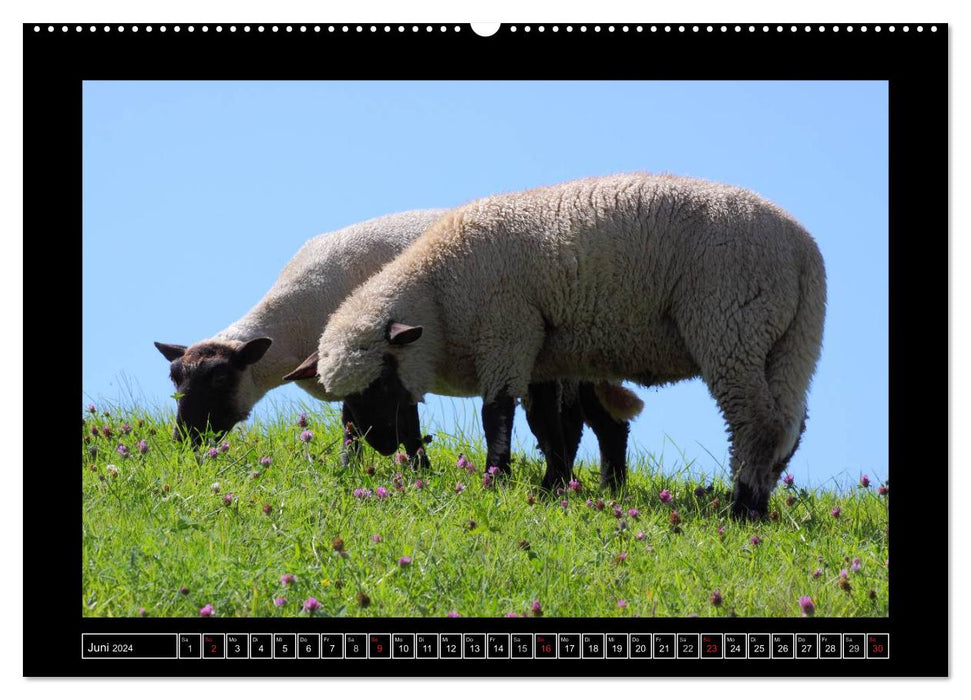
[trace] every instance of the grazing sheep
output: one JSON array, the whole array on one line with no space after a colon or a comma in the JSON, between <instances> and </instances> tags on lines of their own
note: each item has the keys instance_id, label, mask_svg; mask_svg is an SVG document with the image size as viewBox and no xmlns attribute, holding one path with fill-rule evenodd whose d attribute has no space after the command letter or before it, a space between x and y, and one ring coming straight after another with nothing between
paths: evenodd
<instances>
[{"instance_id":1,"label":"grazing sheep","mask_svg":"<svg viewBox=\"0 0 971 700\"><path fill-rule=\"evenodd\" d=\"M436 209L405 212L377 218L311 239L297 252L264 298L246 315L211 338L189 346L154 343L171 364L170 375L178 393L176 436L185 431L196 445L207 428L221 435L248 416L253 406L268 391L283 383L282 375L316 347L322 323L348 294L402 251L447 210ZM341 410L344 429L343 463L360 448L358 426L378 452L389 454L403 444L409 455L419 455L419 464L426 464L416 404L398 403L391 423L385 431L358 420L346 402ZM595 422L607 409L588 398L581 409L577 388L562 407L564 417L585 413L594 416L592 425L606 455L604 473L619 483L623 480L623 460L627 437L627 419ZM326 399L321 386L315 381L300 381L299 386L317 398ZM570 435L578 445L583 424L570 425ZM543 418L529 412L539 431L544 427ZM535 432L542 446L550 443L540 431ZM558 418L560 406L548 415ZM613 410L618 415L627 415L622 408Z\"/></svg>"},{"instance_id":2,"label":"grazing sheep","mask_svg":"<svg viewBox=\"0 0 971 700\"><path fill-rule=\"evenodd\" d=\"M226 433L238 422L246 418L257 401L268 391L284 383L281 376L314 349L322 323L353 289L361 284L404 249L447 210L435 209L404 212L377 218L314 237L305 243L283 270L272 288L247 314L211 338L189 346L154 343L171 365L170 374L179 394L176 437L180 431L187 431L196 445L207 426L217 433ZM406 448L413 456L422 445L416 406L403 407L400 417L406 436ZM342 413L346 444L358 445L354 419L345 404ZM325 398L322 388L314 381L302 381L298 385L316 398ZM341 454L346 463L349 454L345 449Z\"/></svg>"},{"instance_id":3,"label":"grazing sheep","mask_svg":"<svg viewBox=\"0 0 971 700\"><path fill-rule=\"evenodd\" d=\"M563 378L624 380L655 386L701 375L728 423L735 485L733 511L736 517L766 512L769 494L797 446L805 424L807 391L820 352L826 297L823 260L812 237L787 213L754 193L739 188L683 177L621 174L482 199L448 213L397 258L355 292L331 316L319 341L317 372L326 397L354 397L374 410L382 410L371 400L419 400L429 391L482 396L489 463L508 470L510 431L515 398L529 395L529 385ZM548 395L538 397L545 410L556 404ZM568 471L561 466L546 473L562 479Z\"/></svg>"}]
</instances>

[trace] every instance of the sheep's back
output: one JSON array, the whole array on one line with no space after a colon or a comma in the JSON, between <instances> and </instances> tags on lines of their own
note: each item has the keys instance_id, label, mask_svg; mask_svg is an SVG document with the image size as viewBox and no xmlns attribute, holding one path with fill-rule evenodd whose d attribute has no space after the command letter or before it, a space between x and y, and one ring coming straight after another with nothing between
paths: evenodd
<instances>
[{"instance_id":1,"label":"sheep's back","mask_svg":"<svg viewBox=\"0 0 971 700\"><path fill-rule=\"evenodd\" d=\"M380 217L346 227L330 233L321 234L307 241L285 267L259 305L266 311L283 305L296 308L305 313L312 309L317 316L325 320L352 291L378 272L404 250L447 210L433 209L408 211Z\"/></svg>"},{"instance_id":2,"label":"sheep's back","mask_svg":"<svg viewBox=\"0 0 971 700\"><path fill-rule=\"evenodd\" d=\"M598 375L631 376L632 368L649 366L666 381L689 376L697 369L680 336L675 309L699 293L718 294L725 288L749 285L785 288L796 278L799 257L812 240L788 214L758 195L744 189L687 178L636 174L587 179L479 200L452 213L425 235L429 238L411 249L421 250L425 264L435 266L440 297L455 322L454 332L464 332L472 346L478 333L489 334L497 321L515 328L516 318L533 319L537 309L547 330L543 354L552 374L586 368Z\"/></svg>"}]
</instances>

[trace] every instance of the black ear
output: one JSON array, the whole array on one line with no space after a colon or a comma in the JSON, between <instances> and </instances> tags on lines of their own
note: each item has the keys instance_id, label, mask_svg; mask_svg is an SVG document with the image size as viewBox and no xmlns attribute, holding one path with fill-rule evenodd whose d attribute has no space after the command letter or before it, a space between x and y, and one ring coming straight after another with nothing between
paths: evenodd
<instances>
[{"instance_id":1,"label":"black ear","mask_svg":"<svg viewBox=\"0 0 971 700\"><path fill-rule=\"evenodd\" d=\"M423 329L421 326L410 326L395 322L391 322L386 333L388 342L393 345L405 345L416 341L421 337Z\"/></svg>"},{"instance_id":2,"label":"black ear","mask_svg":"<svg viewBox=\"0 0 971 700\"><path fill-rule=\"evenodd\" d=\"M254 339L249 341L235 353L236 361L244 366L251 365L261 359L272 343L270 338L264 337Z\"/></svg>"},{"instance_id":3,"label":"black ear","mask_svg":"<svg viewBox=\"0 0 971 700\"><path fill-rule=\"evenodd\" d=\"M318 353L315 351L294 370L283 377L284 381L315 378L317 374Z\"/></svg>"},{"instance_id":4,"label":"black ear","mask_svg":"<svg viewBox=\"0 0 971 700\"><path fill-rule=\"evenodd\" d=\"M183 356L188 346L155 342L154 345L167 360L171 362Z\"/></svg>"}]
</instances>

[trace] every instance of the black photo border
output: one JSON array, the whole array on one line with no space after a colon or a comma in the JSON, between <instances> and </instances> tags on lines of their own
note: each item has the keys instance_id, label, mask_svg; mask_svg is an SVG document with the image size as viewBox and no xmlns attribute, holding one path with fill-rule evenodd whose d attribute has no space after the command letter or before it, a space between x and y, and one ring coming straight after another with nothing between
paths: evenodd
<instances>
[{"instance_id":1,"label":"black photo border","mask_svg":"<svg viewBox=\"0 0 971 700\"><path fill-rule=\"evenodd\" d=\"M24 674L30 676L271 676L601 675L606 676L940 676L948 674L947 382L928 383L929 328L947 328L948 126L948 28L947 24L781 25L664 24L505 25L492 37L480 37L467 25L306 24L230 24L24 25L24 342L34 378L38 367L58 368L56 389L44 387L49 406L43 438L34 421L25 421L24 445L44 441L44 455L24 458ZM890 472L897 502L890 507L890 614L888 618L506 619L467 618L303 619L82 618L81 610L81 473L76 435L66 428L77 420L81 395L82 89L83 80L162 80L418 79L435 80L880 80L889 82L890 360ZM568 661L464 660L281 661L187 660L81 660L82 632L312 632L472 632L890 633L890 660L590 660ZM44 301L54 291L61 302L54 309ZM46 326L54 319L61 337L54 338Z\"/></svg>"}]
</instances>

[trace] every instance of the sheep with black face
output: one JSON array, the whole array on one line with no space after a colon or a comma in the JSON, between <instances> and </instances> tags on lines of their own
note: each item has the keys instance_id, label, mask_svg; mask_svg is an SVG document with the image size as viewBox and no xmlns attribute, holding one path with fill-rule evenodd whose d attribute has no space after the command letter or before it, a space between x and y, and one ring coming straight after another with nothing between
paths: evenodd
<instances>
[{"instance_id":1,"label":"sheep with black face","mask_svg":"<svg viewBox=\"0 0 971 700\"><path fill-rule=\"evenodd\" d=\"M396 256L446 211L434 209L404 212L380 217L312 238L296 254L261 301L244 316L212 337L189 346L159 343L155 345L170 363L170 374L178 396L176 436L187 434L196 445L208 429L220 436L247 417L258 400L270 390L284 383L283 375L316 347L320 326L349 293ZM423 445L416 406L410 404L399 407L399 430L402 441L412 455ZM359 444L358 422L345 404L342 414L346 440L355 450ZM300 381L301 388L317 398L325 398L323 390L315 381ZM349 453L342 452L345 463Z\"/></svg>"}]
</instances>

